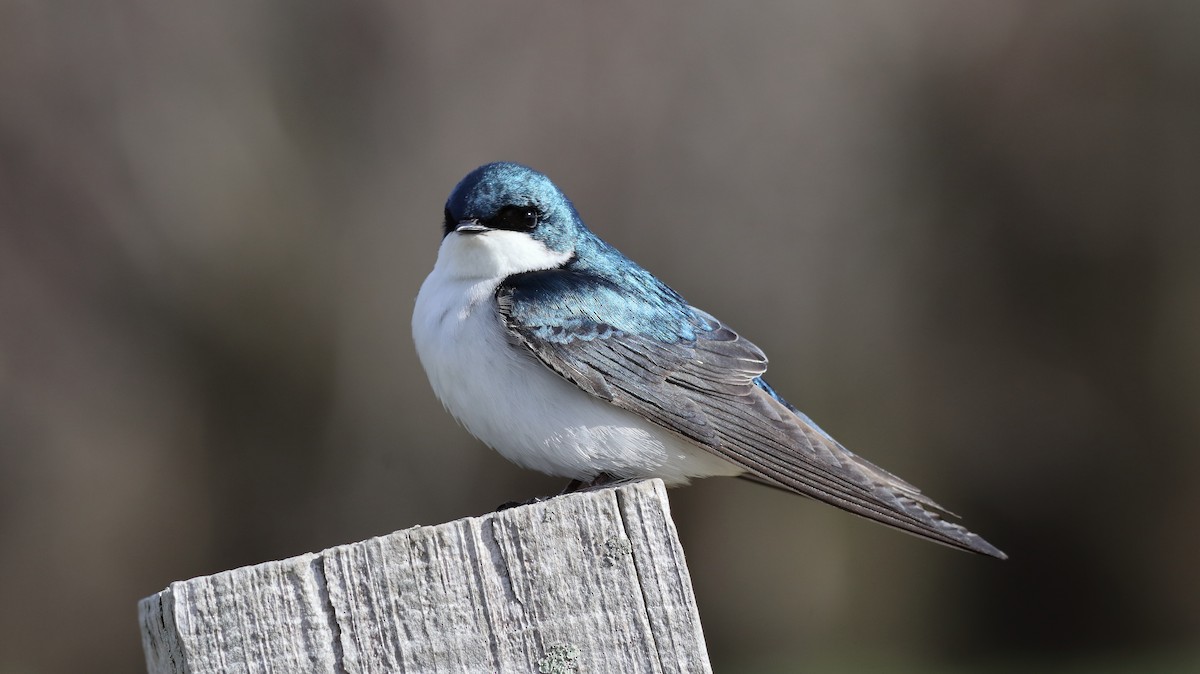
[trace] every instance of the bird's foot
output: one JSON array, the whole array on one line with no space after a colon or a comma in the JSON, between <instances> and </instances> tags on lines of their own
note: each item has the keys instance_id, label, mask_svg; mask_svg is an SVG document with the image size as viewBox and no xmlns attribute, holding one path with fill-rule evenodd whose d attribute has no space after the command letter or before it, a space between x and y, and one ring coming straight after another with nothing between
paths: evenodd
<instances>
[{"instance_id":1,"label":"bird's foot","mask_svg":"<svg viewBox=\"0 0 1200 674\"><path fill-rule=\"evenodd\" d=\"M575 479L570 481L556 496L591 490L631 481L630 479L619 479L602 472L589 481ZM505 502L496 508L496 512L527 505L544 502L554 497L540 496L522 502L514 501Z\"/></svg>"},{"instance_id":2,"label":"bird's foot","mask_svg":"<svg viewBox=\"0 0 1200 674\"><path fill-rule=\"evenodd\" d=\"M498 512L518 507L536 504L544 502L550 499L552 497L542 496L538 496L522 502L514 501L509 501L499 505L494 512Z\"/></svg>"},{"instance_id":3,"label":"bird's foot","mask_svg":"<svg viewBox=\"0 0 1200 674\"><path fill-rule=\"evenodd\" d=\"M614 477L602 471L591 480L586 482L581 480L575 479L568 483L558 495L562 495L605 487L625 481Z\"/></svg>"}]
</instances>

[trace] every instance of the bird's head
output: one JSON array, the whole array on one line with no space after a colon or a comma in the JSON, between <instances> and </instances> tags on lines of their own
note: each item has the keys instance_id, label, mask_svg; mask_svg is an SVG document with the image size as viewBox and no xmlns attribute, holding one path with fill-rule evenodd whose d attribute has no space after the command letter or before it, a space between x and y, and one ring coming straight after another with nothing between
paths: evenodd
<instances>
[{"instance_id":1,"label":"bird's head","mask_svg":"<svg viewBox=\"0 0 1200 674\"><path fill-rule=\"evenodd\" d=\"M445 207L444 236L438 264L450 265L448 271L462 278L501 278L514 274L558 267L570 260L588 232L568 198L543 174L516 163L498 162L479 167L462 179L450 194Z\"/></svg>"}]
</instances>

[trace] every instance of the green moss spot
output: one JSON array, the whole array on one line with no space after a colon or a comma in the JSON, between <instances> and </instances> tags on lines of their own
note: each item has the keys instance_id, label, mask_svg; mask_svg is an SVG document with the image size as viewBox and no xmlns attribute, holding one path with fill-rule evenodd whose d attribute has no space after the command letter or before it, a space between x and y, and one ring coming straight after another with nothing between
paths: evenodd
<instances>
[{"instance_id":1,"label":"green moss spot","mask_svg":"<svg viewBox=\"0 0 1200 674\"><path fill-rule=\"evenodd\" d=\"M567 674L578 671L578 660L580 653L579 647L571 645L554 645L548 649L545 656L538 661L538 671L542 674Z\"/></svg>"}]
</instances>

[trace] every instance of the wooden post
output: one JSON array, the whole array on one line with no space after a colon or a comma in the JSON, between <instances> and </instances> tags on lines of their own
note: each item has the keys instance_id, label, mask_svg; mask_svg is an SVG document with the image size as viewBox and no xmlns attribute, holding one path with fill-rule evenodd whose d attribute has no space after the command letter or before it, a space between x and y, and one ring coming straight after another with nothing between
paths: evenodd
<instances>
[{"instance_id":1,"label":"wooden post","mask_svg":"<svg viewBox=\"0 0 1200 674\"><path fill-rule=\"evenodd\" d=\"M138 603L143 642L149 673L306 672L353 673L477 672L565 674L576 672L625 674L711 671L690 580L662 481L652 480L559 497L548 501L434 526L417 527L357 543L175 583Z\"/></svg>"}]
</instances>

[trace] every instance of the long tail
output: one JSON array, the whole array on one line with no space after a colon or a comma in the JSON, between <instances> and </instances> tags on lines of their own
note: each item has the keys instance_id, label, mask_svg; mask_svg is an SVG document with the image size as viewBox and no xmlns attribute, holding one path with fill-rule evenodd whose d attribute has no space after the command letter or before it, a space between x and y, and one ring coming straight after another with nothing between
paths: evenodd
<instances>
[{"instance_id":1,"label":"long tail","mask_svg":"<svg viewBox=\"0 0 1200 674\"><path fill-rule=\"evenodd\" d=\"M785 430L800 450L787 452L767 451L738 452L741 463L748 471L743 478L814 498L883 524L947 546L1003 559L1008 555L962 526L943 518L956 516L921 493L916 487L850 452L804 414L777 394L765 381L760 378L754 382L765 395L759 397L759 408L775 420L776 427Z\"/></svg>"}]
</instances>

